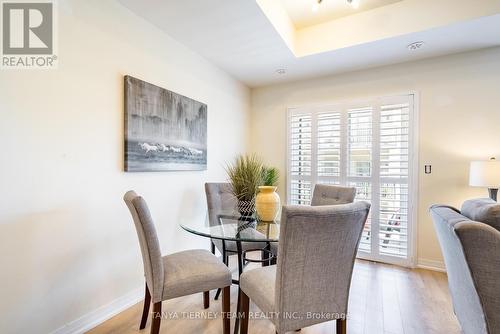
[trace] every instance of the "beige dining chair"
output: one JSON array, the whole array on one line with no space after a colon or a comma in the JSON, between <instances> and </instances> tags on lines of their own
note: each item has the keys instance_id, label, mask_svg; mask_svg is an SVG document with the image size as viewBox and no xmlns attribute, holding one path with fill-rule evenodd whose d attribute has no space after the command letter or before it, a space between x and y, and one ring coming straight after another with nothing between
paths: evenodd
<instances>
[{"instance_id":1,"label":"beige dining chair","mask_svg":"<svg viewBox=\"0 0 500 334\"><path fill-rule=\"evenodd\" d=\"M143 260L146 282L144 306L139 329L144 329L148 318L150 303L153 303L153 309L151 329L151 334L159 333L162 314L162 301L196 293L203 292L204 307L209 308L209 290L222 288L222 306L223 334L229 334L230 328L230 320L228 316L230 309L230 298L231 274L228 268L207 250L190 250L162 256L160 246L155 227L148 207L144 199L133 191L128 191L124 196L124 200L132 215L138 236Z\"/></svg>"},{"instance_id":2,"label":"beige dining chair","mask_svg":"<svg viewBox=\"0 0 500 334\"><path fill-rule=\"evenodd\" d=\"M243 273L240 278L241 300L241 334L248 334L249 303L251 299L264 314L273 315L270 318L279 334L299 329L323 322L336 319L337 334L346 334L346 317L348 306L348 299L354 262L363 228L369 213L370 204L366 202L355 203L332 206L283 206L280 230L279 255L277 265L253 269ZM326 314L329 320L324 319Z\"/></svg>"},{"instance_id":3,"label":"beige dining chair","mask_svg":"<svg viewBox=\"0 0 500 334\"><path fill-rule=\"evenodd\" d=\"M356 193L356 188L352 187L344 187L335 185L323 184L316 184L314 188L313 195L311 201L311 206L332 205L344 204L351 203L354 201Z\"/></svg>"}]
</instances>

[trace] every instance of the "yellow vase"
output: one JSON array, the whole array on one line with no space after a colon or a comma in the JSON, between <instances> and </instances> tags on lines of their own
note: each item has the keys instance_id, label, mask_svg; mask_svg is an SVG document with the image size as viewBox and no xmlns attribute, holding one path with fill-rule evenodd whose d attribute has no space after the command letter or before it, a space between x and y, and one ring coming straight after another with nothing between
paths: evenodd
<instances>
[{"instance_id":1,"label":"yellow vase","mask_svg":"<svg viewBox=\"0 0 500 334\"><path fill-rule=\"evenodd\" d=\"M273 221L276 217L279 212L280 208L280 198L276 191L277 187L273 186L259 186L259 192L256 197L256 203L255 201L256 210L260 220L267 221Z\"/></svg>"}]
</instances>

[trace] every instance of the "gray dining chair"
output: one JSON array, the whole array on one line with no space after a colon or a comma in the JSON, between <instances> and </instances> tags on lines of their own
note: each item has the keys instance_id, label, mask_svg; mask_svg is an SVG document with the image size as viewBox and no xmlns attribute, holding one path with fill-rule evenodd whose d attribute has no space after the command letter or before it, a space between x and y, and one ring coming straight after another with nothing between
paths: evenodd
<instances>
[{"instance_id":1,"label":"gray dining chair","mask_svg":"<svg viewBox=\"0 0 500 334\"><path fill-rule=\"evenodd\" d=\"M352 187L345 187L333 185L323 184L316 184L313 191L313 195L311 201L311 206L315 206L336 205L352 203L354 201L356 193L356 188ZM274 264L276 263L276 259L278 255L278 243L273 243L270 248L271 252L275 255L271 263Z\"/></svg>"},{"instance_id":2,"label":"gray dining chair","mask_svg":"<svg viewBox=\"0 0 500 334\"><path fill-rule=\"evenodd\" d=\"M146 282L144 306L139 329L144 329L148 318L150 303L153 303L153 311L151 329L151 334L159 333L161 318L162 301L196 293L203 292L204 307L209 308L209 291L218 288L223 289L222 307L223 333L228 334L230 330L230 320L228 316L230 309L230 287L232 282L230 270L207 250L189 250L162 256L160 246L155 227L148 207L144 199L133 191L128 191L124 196L124 200L132 216L138 236L143 260Z\"/></svg>"},{"instance_id":3,"label":"gray dining chair","mask_svg":"<svg viewBox=\"0 0 500 334\"><path fill-rule=\"evenodd\" d=\"M205 183L205 189L207 201L209 224L211 226L216 226L220 225L219 219L221 214L238 214L236 211L237 199L232 193L230 183ZM237 255L237 247L235 241L225 241L217 239L211 239L211 245L212 253L215 254L215 248L217 248L221 254L224 264L228 265L230 255ZM268 244L261 242L242 242L241 247L243 252L261 250L266 248ZM264 251L261 256L264 258L268 256ZM215 297L217 300L220 290L218 290Z\"/></svg>"},{"instance_id":4,"label":"gray dining chair","mask_svg":"<svg viewBox=\"0 0 500 334\"><path fill-rule=\"evenodd\" d=\"M333 185L323 184L316 184L314 188L313 195L311 201L311 206L332 205L344 204L351 203L354 201L356 193L356 188L352 187L345 187Z\"/></svg>"},{"instance_id":5,"label":"gray dining chair","mask_svg":"<svg viewBox=\"0 0 500 334\"><path fill-rule=\"evenodd\" d=\"M331 320L336 319L337 334L346 334L346 317L348 306L348 299L354 262L363 228L369 213L370 204L366 202L355 203L332 206L283 206L280 231L279 254L277 265L253 269L243 273L240 278L241 300L241 334L248 334L248 323L249 303L252 299L263 313L274 315L270 318L279 334L299 329L327 321L324 317L314 315L329 315Z\"/></svg>"}]
</instances>

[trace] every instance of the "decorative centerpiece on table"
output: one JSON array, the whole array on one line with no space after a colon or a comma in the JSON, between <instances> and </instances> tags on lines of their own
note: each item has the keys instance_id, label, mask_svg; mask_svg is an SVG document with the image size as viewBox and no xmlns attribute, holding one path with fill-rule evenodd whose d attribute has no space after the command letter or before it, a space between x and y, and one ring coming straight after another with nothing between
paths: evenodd
<instances>
[{"instance_id":1,"label":"decorative centerpiece on table","mask_svg":"<svg viewBox=\"0 0 500 334\"><path fill-rule=\"evenodd\" d=\"M262 171L262 177L263 185L259 186L259 191L256 197L256 208L259 219L263 221L274 221L279 212L281 206L280 203L280 196L276 193L278 180L279 178L279 173L277 169L273 167L264 167Z\"/></svg>"},{"instance_id":2,"label":"decorative centerpiece on table","mask_svg":"<svg viewBox=\"0 0 500 334\"><path fill-rule=\"evenodd\" d=\"M229 164L226 169L231 186L232 192L237 200L237 211L243 216L252 216L255 212L255 199L259 189L262 184L263 166L262 161L255 155L240 155L235 159L234 164Z\"/></svg>"},{"instance_id":3,"label":"decorative centerpiece on table","mask_svg":"<svg viewBox=\"0 0 500 334\"><path fill-rule=\"evenodd\" d=\"M231 186L232 192L237 200L237 210L243 216L252 216L257 208L257 214L260 220L267 221L273 221L276 217L280 208L280 198L276 192L279 176L278 169L264 166L260 158L253 154L251 155L241 155L236 158L233 164L229 164L226 169Z\"/></svg>"}]
</instances>

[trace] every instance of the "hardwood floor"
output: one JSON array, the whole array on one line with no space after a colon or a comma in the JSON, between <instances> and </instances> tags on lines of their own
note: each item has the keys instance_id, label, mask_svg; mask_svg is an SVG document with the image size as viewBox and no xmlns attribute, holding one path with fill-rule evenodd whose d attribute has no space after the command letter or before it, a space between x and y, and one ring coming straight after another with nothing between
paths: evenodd
<instances>
[{"instance_id":1,"label":"hardwood floor","mask_svg":"<svg viewBox=\"0 0 500 334\"><path fill-rule=\"evenodd\" d=\"M445 274L421 269L410 269L358 260L355 265L350 296L347 329L348 334L448 334L461 333L453 312ZM163 303L163 312L177 312L163 319L160 333L197 333L217 334L222 332L222 322L220 318L214 319L214 315L220 316L221 300L213 301L215 291L211 291L210 309L204 310L202 293L172 300ZM122 334L135 333L149 334L151 316L145 330L139 330L142 307L142 302L107 321L89 332L93 334L110 333L118 333ZM267 319L250 319L249 333L262 334L275 334L274 326ZM335 334L335 323L333 321L302 329L301 334ZM231 311L236 311L237 286L232 286ZM251 311L257 311L255 305L251 304ZM234 330L234 320L230 328Z\"/></svg>"}]
</instances>

